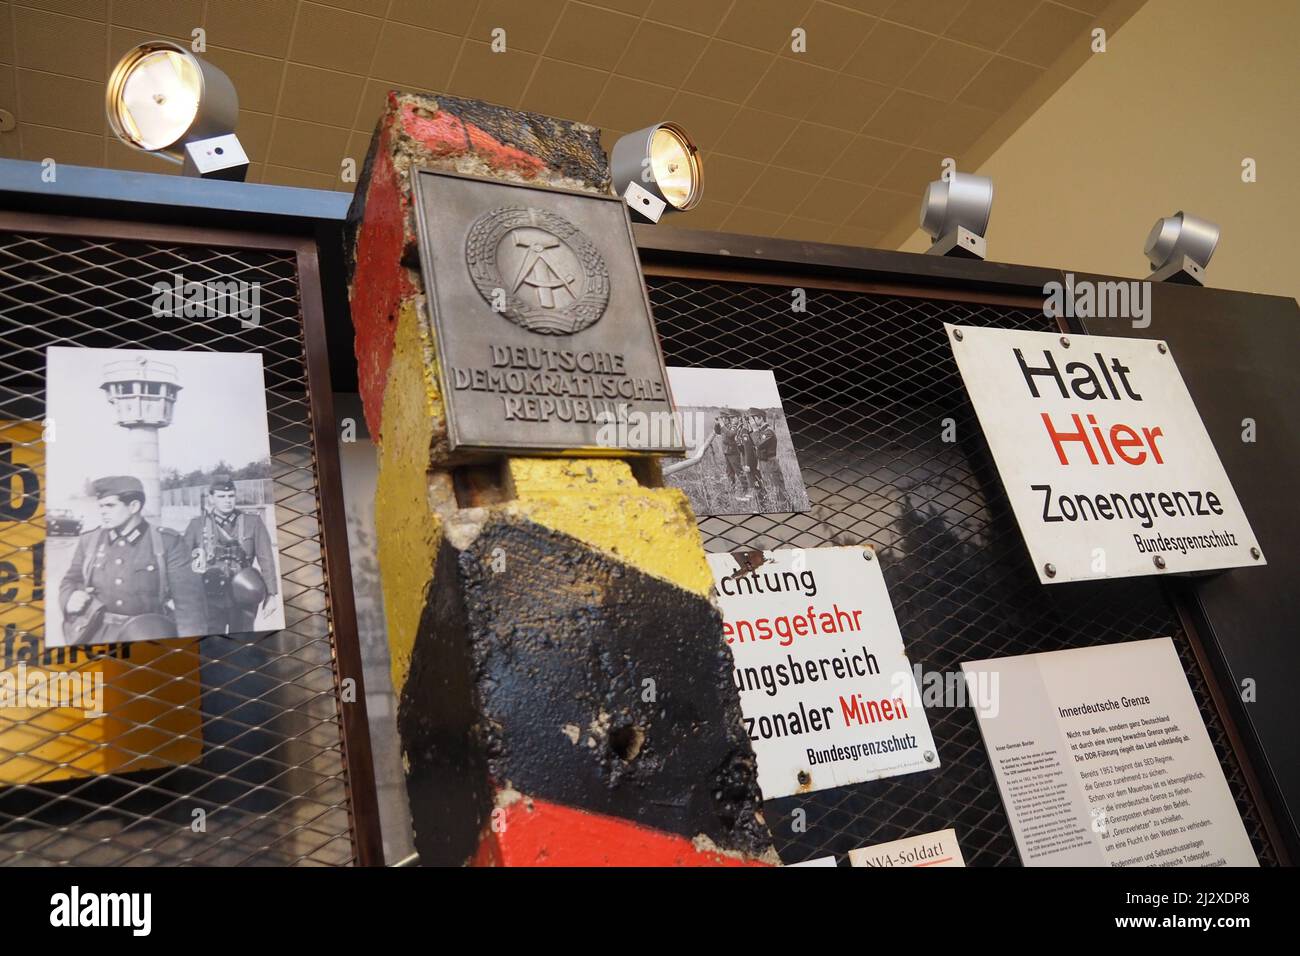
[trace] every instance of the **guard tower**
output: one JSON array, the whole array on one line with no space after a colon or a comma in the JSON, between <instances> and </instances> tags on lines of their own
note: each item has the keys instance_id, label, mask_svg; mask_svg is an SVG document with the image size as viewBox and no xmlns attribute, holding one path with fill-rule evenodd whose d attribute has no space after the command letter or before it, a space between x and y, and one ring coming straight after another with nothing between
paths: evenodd
<instances>
[{"instance_id":1,"label":"guard tower","mask_svg":"<svg viewBox=\"0 0 1300 956\"><path fill-rule=\"evenodd\" d=\"M114 410L118 425L128 431L128 460L130 472L142 482L145 491L144 518L157 525L161 513L161 496L158 439L159 430L171 424L177 395L181 389L176 367L171 364L143 358L113 362L105 365L101 386Z\"/></svg>"}]
</instances>

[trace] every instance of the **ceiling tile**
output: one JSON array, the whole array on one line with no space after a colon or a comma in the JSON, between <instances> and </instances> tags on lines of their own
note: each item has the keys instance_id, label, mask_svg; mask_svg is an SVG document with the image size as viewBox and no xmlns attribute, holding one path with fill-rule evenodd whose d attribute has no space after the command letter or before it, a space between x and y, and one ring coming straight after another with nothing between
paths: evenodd
<instances>
[{"instance_id":1,"label":"ceiling tile","mask_svg":"<svg viewBox=\"0 0 1300 956\"><path fill-rule=\"evenodd\" d=\"M876 189L870 193L860 206L846 218L845 226L874 230L880 235L893 228L907 216L919 214L921 194L911 195Z\"/></svg>"},{"instance_id":2,"label":"ceiling tile","mask_svg":"<svg viewBox=\"0 0 1300 956\"><path fill-rule=\"evenodd\" d=\"M262 182L269 185L276 185L318 189L332 189L335 184L335 177L329 174L316 173L299 169L268 164L263 169Z\"/></svg>"},{"instance_id":3,"label":"ceiling tile","mask_svg":"<svg viewBox=\"0 0 1300 956\"><path fill-rule=\"evenodd\" d=\"M794 210L794 215L830 222L842 222L849 212L856 208L871 190L871 186L827 178L823 178L816 183L805 198Z\"/></svg>"},{"instance_id":4,"label":"ceiling tile","mask_svg":"<svg viewBox=\"0 0 1300 956\"><path fill-rule=\"evenodd\" d=\"M939 38L899 85L905 89L943 100L951 100L980 71L992 55L975 47Z\"/></svg>"},{"instance_id":5,"label":"ceiling tile","mask_svg":"<svg viewBox=\"0 0 1300 956\"><path fill-rule=\"evenodd\" d=\"M742 201L744 206L787 215L806 198L819 177L812 174L768 166L758 177Z\"/></svg>"},{"instance_id":6,"label":"ceiling tile","mask_svg":"<svg viewBox=\"0 0 1300 956\"><path fill-rule=\"evenodd\" d=\"M527 3L521 3L516 0L481 0L468 35L478 40L491 41L493 29L504 28L507 48L533 52L543 52L564 11L565 0L531 0Z\"/></svg>"},{"instance_id":7,"label":"ceiling tile","mask_svg":"<svg viewBox=\"0 0 1300 956\"><path fill-rule=\"evenodd\" d=\"M895 0L836 0L840 5L851 8L859 12L875 16L880 16L884 14Z\"/></svg>"},{"instance_id":8,"label":"ceiling tile","mask_svg":"<svg viewBox=\"0 0 1300 956\"><path fill-rule=\"evenodd\" d=\"M735 207L722 226L723 231L745 234L772 236L787 217L780 213L775 213L746 206Z\"/></svg>"},{"instance_id":9,"label":"ceiling tile","mask_svg":"<svg viewBox=\"0 0 1300 956\"><path fill-rule=\"evenodd\" d=\"M739 45L715 40L709 43L703 55L683 84L683 88L693 92L738 103L743 102L753 90L754 82L771 59L769 55Z\"/></svg>"},{"instance_id":10,"label":"ceiling tile","mask_svg":"<svg viewBox=\"0 0 1300 956\"><path fill-rule=\"evenodd\" d=\"M812 5L810 0L746 0L735 4L716 32L718 37L771 53L789 48L792 41L792 31L801 25L805 15Z\"/></svg>"},{"instance_id":11,"label":"ceiling tile","mask_svg":"<svg viewBox=\"0 0 1300 956\"><path fill-rule=\"evenodd\" d=\"M0 64L12 64L14 60L13 23L9 4L5 2L0 2Z\"/></svg>"},{"instance_id":12,"label":"ceiling tile","mask_svg":"<svg viewBox=\"0 0 1300 956\"><path fill-rule=\"evenodd\" d=\"M0 69L0 107L16 114L17 108L17 83L15 75L15 68L3 65Z\"/></svg>"},{"instance_id":13,"label":"ceiling tile","mask_svg":"<svg viewBox=\"0 0 1300 956\"><path fill-rule=\"evenodd\" d=\"M364 75L369 71L383 22L379 19L310 2L301 2L289 56L292 61ZM391 24L390 28L403 29ZM413 31L419 28L404 27Z\"/></svg>"},{"instance_id":14,"label":"ceiling tile","mask_svg":"<svg viewBox=\"0 0 1300 956\"><path fill-rule=\"evenodd\" d=\"M841 69L850 56L866 37L877 22L874 18L818 0L798 24L806 30L806 52L796 54L789 43L782 50L782 56L797 58L815 65L836 70Z\"/></svg>"},{"instance_id":15,"label":"ceiling tile","mask_svg":"<svg viewBox=\"0 0 1300 956\"><path fill-rule=\"evenodd\" d=\"M942 112L945 105L942 101L905 91L900 90L893 92L862 132L877 138L905 144L912 144L918 136L933 126Z\"/></svg>"},{"instance_id":16,"label":"ceiling tile","mask_svg":"<svg viewBox=\"0 0 1300 956\"><path fill-rule=\"evenodd\" d=\"M607 156L612 154L613 148L618 139L622 137L627 131L616 130L610 127L604 127L600 129L600 139L601 147Z\"/></svg>"},{"instance_id":17,"label":"ceiling tile","mask_svg":"<svg viewBox=\"0 0 1300 956\"><path fill-rule=\"evenodd\" d=\"M445 92L452 68L461 46L462 40L437 32L390 22L384 26L375 55L374 76L391 82L396 86L435 92Z\"/></svg>"},{"instance_id":18,"label":"ceiling tile","mask_svg":"<svg viewBox=\"0 0 1300 956\"><path fill-rule=\"evenodd\" d=\"M753 109L742 109L719 140L717 150L733 156L747 157L761 163L768 163L784 144L797 125L795 120L775 114Z\"/></svg>"},{"instance_id":19,"label":"ceiling tile","mask_svg":"<svg viewBox=\"0 0 1300 956\"><path fill-rule=\"evenodd\" d=\"M15 71L18 96L15 114L18 120L46 123L56 120L61 128L103 136L107 127L105 112L105 83L28 70L19 68Z\"/></svg>"},{"instance_id":20,"label":"ceiling tile","mask_svg":"<svg viewBox=\"0 0 1300 956\"><path fill-rule=\"evenodd\" d=\"M831 166L827 174L832 178L867 185L875 185L896 163L906 151L906 147L863 136L857 136L841 156Z\"/></svg>"},{"instance_id":21,"label":"ceiling tile","mask_svg":"<svg viewBox=\"0 0 1300 956\"><path fill-rule=\"evenodd\" d=\"M730 214L734 206L704 198L696 208L690 211L684 223L693 229L714 230L720 230L724 221Z\"/></svg>"},{"instance_id":22,"label":"ceiling tile","mask_svg":"<svg viewBox=\"0 0 1300 956\"><path fill-rule=\"evenodd\" d=\"M886 175L879 183L880 188L894 191L915 197L915 202L919 203L927 184L939 179L944 171L942 164L945 157L941 154L917 149L909 149L898 163Z\"/></svg>"},{"instance_id":23,"label":"ceiling tile","mask_svg":"<svg viewBox=\"0 0 1300 956\"><path fill-rule=\"evenodd\" d=\"M523 108L544 114L585 120L603 89L608 73L543 56L522 99Z\"/></svg>"},{"instance_id":24,"label":"ceiling tile","mask_svg":"<svg viewBox=\"0 0 1300 956\"><path fill-rule=\"evenodd\" d=\"M724 203L733 204L738 203L765 167L760 164L747 160L721 154L711 154L705 157L705 195L710 199Z\"/></svg>"},{"instance_id":25,"label":"ceiling tile","mask_svg":"<svg viewBox=\"0 0 1300 956\"><path fill-rule=\"evenodd\" d=\"M448 86L448 91L454 95L481 99L493 103L513 108L518 106L538 60L538 54L508 49L502 52L494 52L489 44L466 40Z\"/></svg>"},{"instance_id":26,"label":"ceiling tile","mask_svg":"<svg viewBox=\"0 0 1300 956\"><path fill-rule=\"evenodd\" d=\"M333 127L284 118L277 120L267 159L268 164L293 167L328 174L332 178L337 174L341 161L345 154L350 131Z\"/></svg>"},{"instance_id":27,"label":"ceiling tile","mask_svg":"<svg viewBox=\"0 0 1300 956\"><path fill-rule=\"evenodd\" d=\"M453 35L466 35L475 12L475 5L464 0L394 0L387 15L388 20L405 23ZM478 39L490 40L490 31ZM383 15L382 8L379 15Z\"/></svg>"},{"instance_id":28,"label":"ceiling tile","mask_svg":"<svg viewBox=\"0 0 1300 956\"><path fill-rule=\"evenodd\" d=\"M386 106L388 92L400 85L386 80L367 79L353 128L368 134L372 133Z\"/></svg>"},{"instance_id":29,"label":"ceiling tile","mask_svg":"<svg viewBox=\"0 0 1300 956\"><path fill-rule=\"evenodd\" d=\"M831 234L835 228L832 224L809 219L791 217L778 228L776 235L780 238L806 242L829 242Z\"/></svg>"},{"instance_id":30,"label":"ceiling tile","mask_svg":"<svg viewBox=\"0 0 1300 956\"><path fill-rule=\"evenodd\" d=\"M638 22L635 18L622 14L571 3L566 7L546 49L548 56L604 70L612 70L623 54Z\"/></svg>"},{"instance_id":31,"label":"ceiling tile","mask_svg":"<svg viewBox=\"0 0 1300 956\"><path fill-rule=\"evenodd\" d=\"M870 229L844 225L838 225L831 234L831 241L837 244L856 246L864 248L878 248L887 230L879 228Z\"/></svg>"},{"instance_id":32,"label":"ceiling tile","mask_svg":"<svg viewBox=\"0 0 1300 956\"><path fill-rule=\"evenodd\" d=\"M93 80L105 80L106 58L106 40L104 24L14 5L12 12L15 30L16 65L23 67Z\"/></svg>"},{"instance_id":33,"label":"ceiling tile","mask_svg":"<svg viewBox=\"0 0 1300 956\"><path fill-rule=\"evenodd\" d=\"M271 56L283 57L287 51L296 8L296 0L206 0L205 26L208 44Z\"/></svg>"},{"instance_id":34,"label":"ceiling tile","mask_svg":"<svg viewBox=\"0 0 1300 956\"><path fill-rule=\"evenodd\" d=\"M860 131L889 96L892 87L840 73L835 80L835 96L827 97L811 102L804 118L810 121L855 132Z\"/></svg>"},{"instance_id":35,"label":"ceiling tile","mask_svg":"<svg viewBox=\"0 0 1300 956\"><path fill-rule=\"evenodd\" d=\"M1037 80L1043 71L1038 68L1000 56L995 56L959 95L957 100L968 105L1000 112L1004 111L1021 96L1024 90Z\"/></svg>"},{"instance_id":36,"label":"ceiling tile","mask_svg":"<svg viewBox=\"0 0 1300 956\"><path fill-rule=\"evenodd\" d=\"M105 140L103 136L37 125L22 123L19 130L21 139L21 155L23 159L39 162L50 157L58 164L67 164L87 166L102 166L105 154Z\"/></svg>"},{"instance_id":37,"label":"ceiling tile","mask_svg":"<svg viewBox=\"0 0 1300 956\"><path fill-rule=\"evenodd\" d=\"M241 110L238 119L236 130L239 140L251 162L263 163L267 156L275 118L271 114Z\"/></svg>"},{"instance_id":38,"label":"ceiling tile","mask_svg":"<svg viewBox=\"0 0 1300 956\"><path fill-rule=\"evenodd\" d=\"M111 11L111 23L153 33L160 31L165 34L191 37L194 29L203 26L203 0L170 0L166 3L160 3L156 0L113 0Z\"/></svg>"},{"instance_id":39,"label":"ceiling tile","mask_svg":"<svg viewBox=\"0 0 1300 956\"><path fill-rule=\"evenodd\" d=\"M772 161L774 165L819 174L824 173L855 137L849 131L804 122L799 125Z\"/></svg>"},{"instance_id":40,"label":"ceiling tile","mask_svg":"<svg viewBox=\"0 0 1300 956\"><path fill-rule=\"evenodd\" d=\"M1023 60L1042 67L1050 66L1073 43L1078 44L1081 52L1089 52L1091 39L1088 29L1093 19L1090 15L1049 3L1042 3L1011 37L1000 51L1003 55Z\"/></svg>"},{"instance_id":41,"label":"ceiling tile","mask_svg":"<svg viewBox=\"0 0 1300 956\"><path fill-rule=\"evenodd\" d=\"M107 19L108 0L20 0L21 4L26 7L35 8L71 16L102 21Z\"/></svg>"},{"instance_id":42,"label":"ceiling tile","mask_svg":"<svg viewBox=\"0 0 1300 956\"><path fill-rule=\"evenodd\" d=\"M315 2L334 7L377 17L384 17L389 6L389 0L315 0ZM113 0L115 7L120 0Z\"/></svg>"},{"instance_id":43,"label":"ceiling tile","mask_svg":"<svg viewBox=\"0 0 1300 956\"><path fill-rule=\"evenodd\" d=\"M292 118L351 128L365 81L361 76L313 67L291 62L286 68L280 100L280 114Z\"/></svg>"},{"instance_id":44,"label":"ceiling tile","mask_svg":"<svg viewBox=\"0 0 1300 956\"><path fill-rule=\"evenodd\" d=\"M798 119L806 115L810 102L832 96L832 85L836 76L834 72L793 59L777 57L772 62L768 70L757 83L749 102L751 106Z\"/></svg>"},{"instance_id":45,"label":"ceiling tile","mask_svg":"<svg viewBox=\"0 0 1300 956\"><path fill-rule=\"evenodd\" d=\"M959 168L965 168L962 161L965 153L987 130L990 125L998 118L998 114L959 103L950 103L945 105L934 123L914 140L913 144L921 148L942 153L957 159Z\"/></svg>"},{"instance_id":46,"label":"ceiling tile","mask_svg":"<svg viewBox=\"0 0 1300 956\"><path fill-rule=\"evenodd\" d=\"M628 131L640 129L660 121L666 114L667 108L674 95L673 89L613 74L609 79L604 91L591 112L589 122L594 125Z\"/></svg>"},{"instance_id":47,"label":"ceiling tile","mask_svg":"<svg viewBox=\"0 0 1300 956\"><path fill-rule=\"evenodd\" d=\"M715 148L717 142L738 111L738 106L723 101L680 90L671 102L665 116L685 128L700 150L707 153Z\"/></svg>"},{"instance_id":48,"label":"ceiling tile","mask_svg":"<svg viewBox=\"0 0 1300 956\"><path fill-rule=\"evenodd\" d=\"M900 77L907 75L934 43L936 37L907 27L883 21L877 24L845 66L845 71L861 78L883 83L893 86Z\"/></svg>"},{"instance_id":49,"label":"ceiling tile","mask_svg":"<svg viewBox=\"0 0 1300 956\"><path fill-rule=\"evenodd\" d=\"M590 3L596 6L636 16L642 16L649 7L650 0L584 0L584 2Z\"/></svg>"},{"instance_id":50,"label":"ceiling tile","mask_svg":"<svg viewBox=\"0 0 1300 956\"><path fill-rule=\"evenodd\" d=\"M966 4L968 0L896 0L882 15L886 19L932 33L940 34L950 25Z\"/></svg>"},{"instance_id":51,"label":"ceiling tile","mask_svg":"<svg viewBox=\"0 0 1300 956\"><path fill-rule=\"evenodd\" d=\"M646 14L647 19L676 26L708 35L713 35L734 0L653 0Z\"/></svg>"},{"instance_id":52,"label":"ceiling tile","mask_svg":"<svg viewBox=\"0 0 1300 956\"><path fill-rule=\"evenodd\" d=\"M270 113L275 111L285 64L283 60L209 46L203 56L228 75L237 92L241 108Z\"/></svg>"},{"instance_id":53,"label":"ceiling tile","mask_svg":"<svg viewBox=\"0 0 1300 956\"><path fill-rule=\"evenodd\" d=\"M976 45L995 52L1038 4L1040 0L980 0L980 2L969 3L947 28L946 35L956 40Z\"/></svg>"},{"instance_id":54,"label":"ceiling tile","mask_svg":"<svg viewBox=\"0 0 1300 956\"><path fill-rule=\"evenodd\" d=\"M700 35L652 22L642 22L638 27L617 67L618 74L678 87L694 67L709 41Z\"/></svg>"}]
</instances>

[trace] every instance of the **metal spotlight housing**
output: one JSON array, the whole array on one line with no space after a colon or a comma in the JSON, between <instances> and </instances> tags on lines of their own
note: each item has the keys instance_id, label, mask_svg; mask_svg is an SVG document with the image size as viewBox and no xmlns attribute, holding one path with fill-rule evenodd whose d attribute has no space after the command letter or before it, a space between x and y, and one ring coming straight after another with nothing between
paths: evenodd
<instances>
[{"instance_id":1,"label":"metal spotlight housing","mask_svg":"<svg viewBox=\"0 0 1300 956\"><path fill-rule=\"evenodd\" d=\"M234 133L238 117L238 97L232 82L220 69L194 55L181 45L165 40L150 40L135 47L123 56L110 74L106 92L106 114L113 131L127 146L183 165L185 174L215 178L243 180L249 161Z\"/></svg>"},{"instance_id":2,"label":"metal spotlight housing","mask_svg":"<svg viewBox=\"0 0 1300 956\"><path fill-rule=\"evenodd\" d=\"M637 220L657 223L665 212L685 212L697 206L702 195L703 165L698 150L683 127L671 122L663 122L625 135L616 142L611 153L611 170L614 189L627 203Z\"/></svg>"},{"instance_id":3,"label":"metal spotlight housing","mask_svg":"<svg viewBox=\"0 0 1300 956\"><path fill-rule=\"evenodd\" d=\"M1144 251L1153 271L1148 279L1155 281L1167 281L1186 284L1203 284L1205 271L1217 247L1221 231L1217 225L1201 218L1179 211L1172 216L1162 218L1154 224L1145 242Z\"/></svg>"},{"instance_id":4,"label":"metal spotlight housing","mask_svg":"<svg viewBox=\"0 0 1300 956\"><path fill-rule=\"evenodd\" d=\"M993 184L990 178L967 173L953 172L950 179L931 182L926 188L921 207L920 226L934 241L927 254L984 259L987 252L985 235L988 226L993 198Z\"/></svg>"}]
</instances>

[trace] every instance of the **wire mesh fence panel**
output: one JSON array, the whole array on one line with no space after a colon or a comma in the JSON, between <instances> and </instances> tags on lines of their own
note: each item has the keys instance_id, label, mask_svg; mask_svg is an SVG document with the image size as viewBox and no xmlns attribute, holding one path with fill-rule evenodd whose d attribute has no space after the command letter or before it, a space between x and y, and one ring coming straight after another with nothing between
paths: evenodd
<instances>
[{"instance_id":1,"label":"wire mesh fence panel","mask_svg":"<svg viewBox=\"0 0 1300 956\"><path fill-rule=\"evenodd\" d=\"M0 864L97 864L345 865L355 861L333 655L329 586L323 563L320 508L296 253L291 249L256 249L44 233L0 230L0 477L8 491L0 494L0 615L4 673L40 669L53 674L104 674L102 714L57 707L0 708ZM51 346L260 353L267 392L271 478L285 627L277 632L63 649L43 644L43 602L57 598L59 581L45 579L46 560L75 544L76 522L46 511L28 492L45 486L45 439L57 440L58 422L46 422L45 348ZM257 282L261 295L256 323L232 314L164 314L157 308L155 283L175 280L199 283Z\"/></svg>"},{"instance_id":2,"label":"wire mesh fence panel","mask_svg":"<svg viewBox=\"0 0 1300 956\"><path fill-rule=\"evenodd\" d=\"M774 370L811 506L809 513L700 517L699 524L708 551L872 544L876 547L910 662L956 687L961 662L1166 636L1172 636L1257 855L1263 864L1277 861L1188 640L1158 582L1145 578L1040 586L948 346L943 322L1054 332L1042 312L991 305L806 288L806 311L793 312L787 286L647 276L654 314L668 365ZM940 769L768 801L767 816L784 862L795 862L954 826L968 865L1018 864L1019 858L972 708L929 705L925 707L941 760Z\"/></svg>"}]
</instances>

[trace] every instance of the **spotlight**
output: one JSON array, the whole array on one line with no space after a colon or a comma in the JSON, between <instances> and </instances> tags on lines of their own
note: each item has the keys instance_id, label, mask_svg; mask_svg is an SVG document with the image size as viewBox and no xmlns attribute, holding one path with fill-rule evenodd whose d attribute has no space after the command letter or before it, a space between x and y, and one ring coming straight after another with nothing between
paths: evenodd
<instances>
[{"instance_id":1,"label":"spotlight","mask_svg":"<svg viewBox=\"0 0 1300 956\"><path fill-rule=\"evenodd\" d=\"M625 135L614 144L611 157L613 185L639 219L657 223L665 212L685 211L694 208L700 201L703 177L702 163L697 149L683 128L673 123L665 122Z\"/></svg>"},{"instance_id":2,"label":"spotlight","mask_svg":"<svg viewBox=\"0 0 1300 956\"><path fill-rule=\"evenodd\" d=\"M927 254L984 259L987 251L984 233L987 229L993 197L993 185L990 178L953 171L950 181L938 180L927 185L921 208L920 225L934 240Z\"/></svg>"},{"instance_id":3,"label":"spotlight","mask_svg":"<svg viewBox=\"0 0 1300 956\"><path fill-rule=\"evenodd\" d=\"M106 95L106 112L114 133L128 146L182 164L185 175L242 181L247 173L248 159L234 133L238 115L238 98L232 82L220 69L198 58L182 46L168 41L152 40L135 47L124 56L110 74Z\"/></svg>"},{"instance_id":4,"label":"spotlight","mask_svg":"<svg viewBox=\"0 0 1300 956\"><path fill-rule=\"evenodd\" d=\"M1158 220L1152 228L1143 249L1153 269L1149 280L1189 284L1203 284L1205 270L1216 249L1220 234L1219 226L1179 210L1175 215Z\"/></svg>"}]
</instances>

